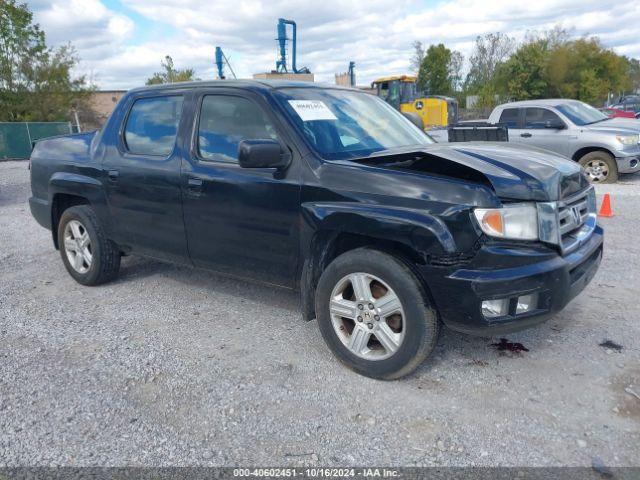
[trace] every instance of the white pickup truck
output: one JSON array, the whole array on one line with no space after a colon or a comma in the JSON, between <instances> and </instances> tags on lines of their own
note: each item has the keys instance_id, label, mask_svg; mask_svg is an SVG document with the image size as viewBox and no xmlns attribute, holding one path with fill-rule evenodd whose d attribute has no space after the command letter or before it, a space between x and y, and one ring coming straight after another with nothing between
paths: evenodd
<instances>
[{"instance_id":1,"label":"white pickup truck","mask_svg":"<svg viewBox=\"0 0 640 480\"><path fill-rule=\"evenodd\" d=\"M601 112L585 103L576 100L558 99L546 99L515 102L500 105L494 109L487 122L494 124L499 123L507 124L510 142L541 148L555 152L579 162L584 168L590 180L595 183L612 183L616 181L619 173L629 173L640 171L640 120L624 118L609 118Z\"/></svg>"}]
</instances>

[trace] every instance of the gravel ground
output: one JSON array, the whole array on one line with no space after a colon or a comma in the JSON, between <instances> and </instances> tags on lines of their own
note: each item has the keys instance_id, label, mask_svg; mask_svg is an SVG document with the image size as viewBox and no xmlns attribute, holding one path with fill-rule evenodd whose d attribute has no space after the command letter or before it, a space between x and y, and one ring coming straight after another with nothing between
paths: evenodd
<instances>
[{"instance_id":1,"label":"gravel ground","mask_svg":"<svg viewBox=\"0 0 640 480\"><path fill-rule=\"evenodd\" d=\"M640 393L640 308L635 300L640 286L640 257L637 252L640 218L640 175L622 178L619 184L598 189L612 193L615 217L601 220L607 231L604 261L592 284L561 313L541 327L508 336L509 341L522 343L529 351L505 354L490 346L499 339L477 338L444 331L434 355L413 376L391 383L367 379L341 367L324 344L315 323L301 320L297 294L140 258L125 257L118 281L101 287L83 287L71 280L52 245L50 233L35 223L28 210L29 184L25 162L0 162L0 466L65 465L83 466L164 465L387 465L392 466L481 465L522 466L591 465L594 457L611 466L640 466L640 400L624 390ZM598 345L607 339L623 346L620 351Z\"/></svg>"}]
</instances>

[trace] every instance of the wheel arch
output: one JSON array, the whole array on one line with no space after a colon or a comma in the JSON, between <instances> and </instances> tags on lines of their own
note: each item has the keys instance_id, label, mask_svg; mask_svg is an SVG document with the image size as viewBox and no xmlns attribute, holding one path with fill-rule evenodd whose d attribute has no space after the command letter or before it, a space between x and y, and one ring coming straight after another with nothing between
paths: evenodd
<instances>
[{"instance_id":1,"label":"wheel arch","mask_svg":"<svg viewBox=\"0 0 640 480\"><path fill-rule=\"evenodd\" d=\"M416 275L424 290L430 304L435 306L427 281L421 274L418 267L427 263L431 254L443 254L456 252L456 245L451 234L445 224L436 217L423 213L418 216L407 215L408 210L401 210L402 215L394 215L393 209L366 207L363 212L358 209L350 210L351 206L340 205L333 208L324 205L313 209L306 208L307 224L314 226L306 236L310 241L302 248L304 261L300 278L300 291L303 314L306 321L315 318L315 291L323 271L335 258L345 252L359 248L368 247L387 253L402 262ZM309 215L314 220L309 222Z\"/></svg>"},{"instance_id":2,"label":"wheel arch","mask_svg":"<svg viewBox=\"0 0 640 480\"><path fill-rule=\"evenodd\" d=\"M609 154L613 158L615 159L615 155L611 151L606 148L597 146L589 146L578 149L572 156L572 159L577 162L584 156L590 153L597 152L601 152Z\"/></svg>"},{"instance_id":3,"label":"wheel arch","mask_svg":"<svg viewBox=\"0 0 640 480\"><path fill-rule=\"evenodd\" d=\"M53 175L49 183L49 200L51 207L51 226L52 236L55 248L59 249L57 234L59 222L65 210L71 207L79 205L91 205L99 216L106 207L106 200L102 184L99 180L88 176L64 172L58 172Z\"/></svg>"}]
</instances>

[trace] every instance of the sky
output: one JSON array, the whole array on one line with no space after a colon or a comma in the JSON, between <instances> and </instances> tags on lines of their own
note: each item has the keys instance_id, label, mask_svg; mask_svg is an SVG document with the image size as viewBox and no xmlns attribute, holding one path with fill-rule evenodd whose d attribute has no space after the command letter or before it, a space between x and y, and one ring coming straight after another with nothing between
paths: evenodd
<instances>
[{"instance_id":1,"label":"sky","mask_svg":"<svg viewBox=\"0 0 640 480\"><path fill-rule=\"evenodd\" d=\"M239 78L250 78L252 74L274 69L277 54L276 25L279 17L295 20L298 26L297 67L307 66L316 75L316 81L334 82L334 73L346 72L350 60L356 62L357 85L366 85L379 76L409 73L413 42L417 40L425 44L442 43L468 57L477 36L500 31L521 41L528 32L545 31L559 25L575 36L594 35L619 54L640 58L640 1L582 0L539 0L524 2L509 0L352 0L348 1L328 0L301 1L278 0L26 0L37 21L46 33L50 46L72 43L81 59L75 73L85 74L101 89L127 89L142 85L159 67L165 55L171 55L177 68L195 68L197 78L216 79L214 60L215 46L221 46Z\"/></svg>"}]
</instances>

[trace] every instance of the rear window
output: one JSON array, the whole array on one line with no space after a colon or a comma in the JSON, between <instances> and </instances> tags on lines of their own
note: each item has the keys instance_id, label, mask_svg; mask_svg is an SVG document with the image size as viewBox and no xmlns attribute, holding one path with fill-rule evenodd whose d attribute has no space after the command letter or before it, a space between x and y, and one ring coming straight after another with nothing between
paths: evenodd
<instances>
[{"instance_id":1,"label":"rear window","mask_svg":"<svg viewBox=\"0 0 640 480\"><path fill-rule=\"evenodd\" d=\"M508 108L503 110L500 117L499 122L506 124L508 128L518 128L519 109L515 108Z\"/></svg>"},{"instance_id":2,"label":"rear window","mask_svg":"<svg viewBox=\"0 0 640 480\"><path fill-rule=\"evenodd\" d=\"M167 157L172 152L175 142L178 125L181 117L183 96L165 96L163 97L144 98L135 101L129 114L124 133L124 138L128 151L135 154Z\"/></svg>"}]
</instances>

